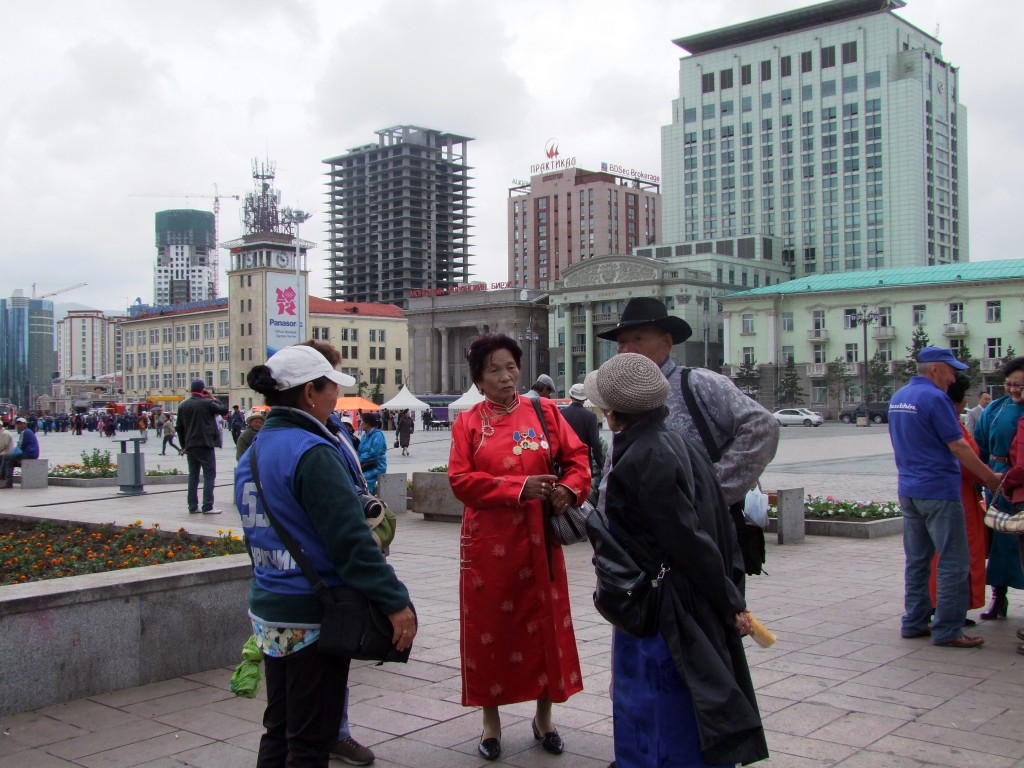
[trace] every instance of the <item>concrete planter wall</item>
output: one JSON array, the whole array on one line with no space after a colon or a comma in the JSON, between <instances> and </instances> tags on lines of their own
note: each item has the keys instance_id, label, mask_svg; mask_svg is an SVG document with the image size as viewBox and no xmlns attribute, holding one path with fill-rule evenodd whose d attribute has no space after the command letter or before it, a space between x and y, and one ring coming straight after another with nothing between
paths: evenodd
<instances>
[{"instance_id":1,"label":"concrete planter wall","mask_svg":"<svg viewBox=\"0 0 1024 768\"><path fill-rule=\"evenodd\" d=\"M117 487L119 483L118 478L94 478L96 479L49 477L48 482L52 486L96 488L109 487ZM187 484L187 474L178 474L180 475L148 476L144 480L145 485L166 485Z\"/></svg>"},{"instance_id":2,"label":"concrete planter wall","mask_svg":"<svg viewBox=\"0 0 1024 768\"><path fill-rule=\"evenodd\" d=\"M414 472L412 476L412 512L423 514L425 520L440 521L461 522L465 506L455 498L446 473Z\"/></svg>"},{"instance_id":3,"label":"concrete planter wall","mask_svg":"<svg viewBox=\"0 0 1024 768\"><path fill-rule=\"evenodd\" d=\"M405 473L380 475L377 479L377 496L384 501L395 514L406 512L408 507L408 480Z\"/></svg>"},{"instance_id":4,"label":"concrete planter wall","mask_svg":"<svg viewBox=\"0 0 1024 768\"><path fill-rule=\"evenodd\" d=\"M240 648L252 631L246 612L251 565L247 554L235 555L7 586L0 589L0 635L12 641L0 644L0 668L3 680L0 715L10 714L129 687L133 687L240 662Z\"/></svg>"},{"instance_id":5,"label":"concrete planter wall","mask_svg":"<svg viewBox=\"0 0 1024 768\"><path fill-rule=\"evenodd\" d=\"M902 535L903 521L901 517L875 520L850 521L811 519L805 519L805 531L806 535L830 536L871 539L887 536ZM777 533L777 520L773 518L769 520L768 532Z\"/></svg>"}]
</instances>

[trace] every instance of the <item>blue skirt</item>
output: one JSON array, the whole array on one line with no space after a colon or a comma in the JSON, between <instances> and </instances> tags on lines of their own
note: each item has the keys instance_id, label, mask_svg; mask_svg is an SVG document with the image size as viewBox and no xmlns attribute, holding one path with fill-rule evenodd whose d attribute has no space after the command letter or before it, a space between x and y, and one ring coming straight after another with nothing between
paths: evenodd
<instances>
[{"instance_id":1,"label":"blue skirt","mask_svg":"<svg viewBox=\"0 0 1024 768\"><path fill-rule=\"evenodd\" d=\"M707 764L702 760L695 713L692 698L677 670L661 635L639 639L615 629L613 645L613 722L616 768L713 768L727 764Z\"/></svg>"},{"instance_id":2,"label":"blue skirt","mask_svg":"<svg viewBox=\"0 0 1024 768\"><path fill-rule=\"evenodd\" d=\"M1024 571L1021 560L1022 555L1018 543L1018 535L995 531L991 531L992 537L986 573L986 583L995 586L1006 586L1018 589L1024 589Z\"/></svg>"}]
</instances>

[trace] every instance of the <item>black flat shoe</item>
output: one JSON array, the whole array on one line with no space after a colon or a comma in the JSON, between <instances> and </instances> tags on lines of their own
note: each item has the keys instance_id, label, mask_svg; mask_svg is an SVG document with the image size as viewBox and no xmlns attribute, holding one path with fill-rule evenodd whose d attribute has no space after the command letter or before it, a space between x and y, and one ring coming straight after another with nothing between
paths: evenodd
<instances>
[{"instance_id":1,"label":"black flat shoe","mask_svg":"<svg viewBox=\"0 0 1024 768\"><path fill-rule=\"evenodd\" d=\"M541 735L535 719L531 722L534 738L541 741L542 749L551 754L559 755L563 753L564 749L564 743L557 731L551 731Z\"/></svg>"},{"instance_id":2,"label":"black flat shoe","mask_svg":"<svg viewBox=\"0 0 1024 768\"><path fill-rule=\"evenodd\" d=\"M499 759L502 752L500 739L494 737L481 740L478 746L478 751L486 760L493 761Z\"/></svg>"},{"instance_id":3,"label":"black flat shoe","mask_svg":"<svg viewBox=\"0 0 1024 768\"><path fill-rule=\"evenodd\" d=\"M1016 630L1016 634L1017 638L1023 641L1024 641L1024 628Z\"/></svg>"}]
</instances>

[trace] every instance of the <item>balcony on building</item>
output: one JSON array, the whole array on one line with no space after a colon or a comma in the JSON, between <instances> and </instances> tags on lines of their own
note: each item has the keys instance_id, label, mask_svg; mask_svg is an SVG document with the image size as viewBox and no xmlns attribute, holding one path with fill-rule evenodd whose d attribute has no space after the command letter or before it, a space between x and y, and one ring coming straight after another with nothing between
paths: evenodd
<instances>
[{"instance_id":1,"label":"balcony on building","mask_svg":"<svg viewBox=\"0 0 1024 768\"><path fill-rule=\"evenodd\" d=\"M611 312L609 313L595 313L593 318L595 323L602 323L617 324L620 319L620 312Z\"/></svg>"},{"instance_id":2,"label":"balcony on building","mask_svg":"<svg viewBox=\"0 0 1024 768\"><path fill-rule=\"evenodd\" d=\"M982 358L980 361L980 369L982 373L995 373L1002 365L1002 360L998 358Z\"/></svg>"},{"instance_id":3,"label":"balcony on building","mask_svg":"<svg viewBox=\"0 0 1024 768\"><path fill-rule=\"evenodd\" d=\"M894 339L896 335L896 331L895 326L876 326L872 328L872 338L876 340L881 340Z\"/></svg>"},{"instance_id":4,"label":"balcony on building","mask_svg":"<svg viewBox=\"0 0 1024 768\"><path fill-rule=\"evenodd\" d=\"M578 314L573 314L571 319L572 325L577 326L581 326L585 325L585 314L580 313Z\"/></svg>"},{"instance_id":5,"label":"balcony on building","mask_svg":"<svg viewBox=\"0 0 1024 768\"><path fill-rule=\"evenodd\" d=\"M812 329L807 331L809 341L828 341L828 333L826 329L822 328L823 329Z\"/></svg>"},{"instance_id":6,"label":"balcony on building","mask_svg":"<svg viewBox=\"0 0 1024 768\"><path fill-rule=\"evenodd\" d=\"M809 377L825 377L827 370L827 363L814 363L806 365L806 375Z\"/></svg>"},{"instance_id":7,"label":"balcony on building","mask_svg":"<svg viewBox=\"0 0 1024 768\"><path fill-rule=\"evenodd\" d=\"M581 355L585 354L586 350L586 344L579 344L571 346L571 354L576 355Z\"/></svg>"},{"instance_id":8,"label":"balcony on building","mask_svg":"<svg viewBox=\"0 0 1024 768\"><path fill-rule=\"evenodd\" d=\"M889 374L893 375L897 375L901 374L903 366L906 364L905 361L889 361L888 366L888 370Z\"/></svg>"},{"instance_id":9,"label":"balcony on building","mask_svg":"<svg viewBox=\"0 0 1024 768\"><path fill-rule=\"evenodd\" d=\"M943 326L943 335L948 338L962 338L967 336L968 332L968 328L966 323L948 323Z\"/></svg>"}]
</instances>

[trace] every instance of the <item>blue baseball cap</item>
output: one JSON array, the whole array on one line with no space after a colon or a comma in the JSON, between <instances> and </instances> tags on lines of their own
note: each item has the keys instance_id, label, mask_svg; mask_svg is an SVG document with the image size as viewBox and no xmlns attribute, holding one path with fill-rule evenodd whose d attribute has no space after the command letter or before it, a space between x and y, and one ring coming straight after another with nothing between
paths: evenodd
<instances>
[{"instance_id":1,"label":"blue baseball cap","mask_svg":"<svg viewBox=\"0 0 1024 768\"><path fill-rule=\"evenodd\" d=\"M922 349L918 355L918 363L930 363L939 362L948 364L957 370L967 370L970 366L957 359L951 349L930 346Z\"/></svg>"}]
</instances>

